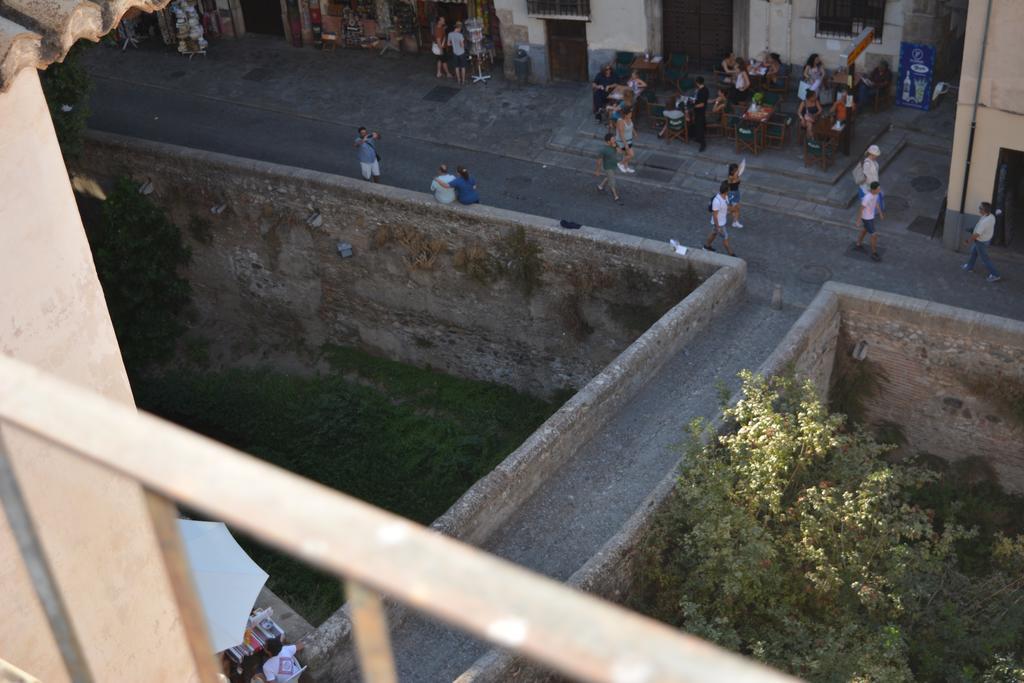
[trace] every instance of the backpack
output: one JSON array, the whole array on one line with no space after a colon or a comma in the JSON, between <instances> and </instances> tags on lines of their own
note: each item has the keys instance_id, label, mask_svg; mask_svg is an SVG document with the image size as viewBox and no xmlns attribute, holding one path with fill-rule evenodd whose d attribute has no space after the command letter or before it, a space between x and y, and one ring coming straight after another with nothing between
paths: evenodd
<instances>
[{"instance_id":1,"label":"backpack","mask_svg":"<svg viewBox=\"0 0 1024 683\"><path fill-rule=\"evenodd\" d=\"M707 209L709 213L714 213L713 204L715 197L717 197L717 193L716 195L712 197L709 201L709 203Z\"/></svg>"},{"instance_id":2,"label":"backpack","mask_svg":"<svg viewBox=\"0 0 1024 683\"><path fill-rule=\"evenodd\" d=\"M864 160L862 159L858 164L853 167L852 172L853 179L858 186L864 185L867 181L867 177L863 169Z\"/></svg>"}]
</instances>

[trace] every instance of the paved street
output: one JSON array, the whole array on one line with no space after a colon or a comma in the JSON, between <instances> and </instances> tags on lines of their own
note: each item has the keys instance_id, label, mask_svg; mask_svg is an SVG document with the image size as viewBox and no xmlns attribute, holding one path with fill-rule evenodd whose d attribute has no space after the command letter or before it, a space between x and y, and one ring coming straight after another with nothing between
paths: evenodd
<instances>
[{"instance_id":1,"label":"paved street","mask_svg":"<svg viewBox=\"0 0 1024 683\"><path fill-rule=\"evenodd\" d=\"M152 42L127 53L101 47L90 50L85 59L95 81L90 125L97 129L355 177L359 171L349 144L359 124L381 131L384 183L425 192L437 163L464 164L478 177L483 203L663 240L674 237L686 245L699 245L707 233L707 191L690 176L641 171L620 181L625 202L621 207L596 191L592 160L577 150L550 141L577 126L590 94L586 85L518 86L497 77L485 86L468 86L443 103L427 100L441 83L433 78L429 58L341 50L331 54L294 49L279 41L260 37L214 44L209 58L190 61ZM906 228L932 202L931 216L937 215L949 165L935 146L915 147L915 138L927 137L928 120L916 123L900 111L900 123L908 126L901 152L883 170L883 180L901 200L882 224L883 263L877 264L852 251L854 210L823 206L815 218L815 202L767 196L778 208L745 208L743 230L734 230L734 249L749 263L751 296L766 299L775 283L782 284L786 303L806 305L824 280L834 279L1016 318L1024 318L1024 261L993 248L994 258L1005 274L1002 282L990 286L980 274L965 274L957 268L964 256L943 250L939 242ZM940 179L940 187L913 188L909 181L924 174ZM723 143L715 143L714 157L729 158ZM793 156L795 148L776 153Z\"/></svg>"}]
</instances>

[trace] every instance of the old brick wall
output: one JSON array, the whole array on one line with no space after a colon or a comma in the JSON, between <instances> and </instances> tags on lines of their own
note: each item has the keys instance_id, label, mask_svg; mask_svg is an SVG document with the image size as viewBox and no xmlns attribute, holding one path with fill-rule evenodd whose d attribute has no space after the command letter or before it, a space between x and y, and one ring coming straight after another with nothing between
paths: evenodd
<instances>
[{"instance_id":1,"label":"old brick wall","mask_svg":"<svg viewBox=\"0 0 1024 683\"><path fill-rule=\"evenodd\" d=\"M395 359L468 377L500 382L538 395L583 385L688 292L690 266L703 278L715 270L704 257L680 258L663 244L593 229L566 231L553 221L485 207L440 206L428 195L362 183L336 176L93 132L74 174L106 184L121 174L153 183L152 199L168 209L190 243L194 256L189 271L197 313L193 333L210 339L216 365L266 360L302 350L312 360L323 343L353 345ZM519 226L538 251L543 270L529 294L515 275L524 251L511 240ZM339 242L351 243L354 257L342 259L336 251ZM306 223L315 211L323 218L319 228ZM209 209L220 204L226 208L216 216Z\"/></svg>"},{"instance_id":2,"label":"old brick wall","mask_svg":"<svg viewBox=\"0 0 1024 683\"><path fill-rule=\"evenodd\" d=\"M837 353L847 355L859 341L867 342L867 358L883 371L884 378L877 398L868 402L865 419L872 424L890 422L900 426L906 439L905 450L910 453L925 452L951 461L977 455L992 467L1007 490L1024 491L1024 428L1006 417L1007 387L1024 387L1024 323L909 298L850 287L840 294L842 317Z\"/></svg>"}]
</instances>

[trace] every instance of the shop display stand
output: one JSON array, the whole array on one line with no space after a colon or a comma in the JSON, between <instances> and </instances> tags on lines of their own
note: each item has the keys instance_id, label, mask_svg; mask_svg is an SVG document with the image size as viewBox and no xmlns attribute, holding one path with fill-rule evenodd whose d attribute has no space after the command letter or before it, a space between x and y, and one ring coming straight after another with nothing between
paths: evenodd
<instances>
[{"instance_id":1,"label":"shop display stand","mask_svg":"<svg viewBox=\"0 0 1024 683\"><path fill-rule=\"evenodd\" d=\"M483 44L483 22L478 18L470 18L464 23L469 34L470 44L470 53L476 63L477 71L475 75L471 74L472 83L485 83L492 77L488 74L484 74L482 70L482 58L484 53Z\"/></svg>"},{"instance_id":2,"label":"shop display stand","mask_svg":"<svg viewBox=\"0 0 1024 683\"><path fill-rule=\"evenodd\" d=\"M183 55L188 55L190 61L197 54L206 55L207 43L196 6L188 0L176 0L171 6L175 19L175 29L177 36L178 52Z\"/></svg>"}]
</instances>

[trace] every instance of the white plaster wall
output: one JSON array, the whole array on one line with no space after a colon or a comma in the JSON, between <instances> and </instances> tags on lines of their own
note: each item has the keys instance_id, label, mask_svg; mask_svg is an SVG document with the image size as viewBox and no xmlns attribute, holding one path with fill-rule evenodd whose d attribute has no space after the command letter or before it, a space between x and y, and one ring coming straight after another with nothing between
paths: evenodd
<instances>
[{"instance_id":1,"label":"white plaster wall","mask_svg":"<svg viewBox=\"0 0 1024 683\"><path fill-rule=\"evenodd\" d=\"M746 42L746 50L749 55L755 55L767 50L779 53L785 63L802 66L811 53L820 53L827 68L834 69L844 63L840 57L850 43L850 39L833 39L816 37L817 0L770 0L766 2L750 2L749 36ZM887 59L895 70L898 57L904 19L904 3L911 0L889 0L886 4L885 24L882 43L871 44L858 60L858 67L872 66L882 59ZM736 41L737 45L743 45L741 38Z\"/></svg>"},{"instance_id":2,"label":"white plaster wall","mask_svg":"<svg viewBox=\"0 0 1024 683\"><path fill-rule=\"evenodd\" d=\"M36 71L27 68L16 76L9 90L0 99L0 351L121 402L132 403L132 395ZM190 681L194 676L182 627L138 486L7 429L0 431L35 519L41 539L97 681ZM0 620L0 657L49 683L69 680L4 518L0 522L0 584L3 588L4 618Z\"/></svg>"},{"instance_id":3,"label":"white plaster wall","mask_svg":"<svg viewBox=\"0 0 1024 683\"><path fill-rule=\"evenodd\" d=\"M649 36L648 21L644 5L640 0L590 0L591 20L587 25L587 35L588 49L606 49L638 52L646 50L658 51L648 44Z\"/></svg>"},{"instance_id":4,"label":"white plaster wall","mask_svg":"<svg viewBox=\"0 0 1024 683\"><path fill-rule=\"evenodd\" d=\"M1019 55L1018 41L1024 30L1024 3L1020 0L993 0L989 31L986 42L984 67L978 101L977 121L965 210L966 214L977 215L976 206L982 201L991 201L999 148L1024 150L1024 77L1018 67ZM958 97L957 115L949 179L949 209L959 210L970 132L970 127L982 46L986 5L983 0L969 4L965 45Z\"/></svg>"}]
</instances>

